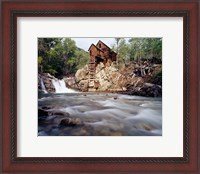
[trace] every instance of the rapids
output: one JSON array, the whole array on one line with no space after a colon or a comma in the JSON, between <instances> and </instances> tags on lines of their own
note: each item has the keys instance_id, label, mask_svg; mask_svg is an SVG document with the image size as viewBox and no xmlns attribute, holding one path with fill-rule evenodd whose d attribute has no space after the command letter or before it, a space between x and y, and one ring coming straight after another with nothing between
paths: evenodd
<instances>
[{"instance_id":1,"label":"rapids","mask_svg":"<svg viewBox=\"0 0 200 174\"><path fill-rule=\"evenodd\" d=\"M64 80L52 79L52 82L55 88L55 93L72 93L77 92L73 90L66 87Z\"/></svg>"},{"instance_id":2,"label":"rapids","mask_svg":"<svg viewBox=\"0 0 200 174\"><path fill-rule=\"evenodd\" d=\"M38 108L46 111L48 114L38 115L38 135L41 136L162 136L162 98L153 98L118 94L110 93L67 93L63 94L43 94L39 96L38 103ZM70 125L66 124L60 124L62 119L75 120L75 123Z\"/></svg>"}]
</instances>

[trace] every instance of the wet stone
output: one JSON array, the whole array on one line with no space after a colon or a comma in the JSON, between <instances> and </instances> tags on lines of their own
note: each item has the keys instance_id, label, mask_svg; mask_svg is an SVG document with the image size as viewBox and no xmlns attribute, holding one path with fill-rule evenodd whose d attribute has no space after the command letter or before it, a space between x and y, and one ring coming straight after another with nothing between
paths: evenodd
<instances>
[{"instance_id":1,"label":"wet stone","mask_svg":"<svg viewBox=\"0 0 200 174\"><path fill-rule=\"evenodd\" d=\"M43 106L42 109L45 110L51 109L51 107L47 106Z\"/></svg>"},{"instance_id":2,"label":"wet stone","mask_svg":"<svg viewBox=\"0 0 200 174\"><path fill-rule=\"evenodd\" d=\"M66 116L66 117L70 116L70 114L66 112L52 112L53 115L60 116Z\"/></svg>"},{"instance_id":3,"label":"wet stone","mask_svg":"<svg viewBox=\"0 0 200 174\"><path fill-rule=\"evenodd\" d=\"M39 117L44 116L48 116L48 111L42 109L38 109L38 115Z\"/></svg>"},{"instance_id":4,"label":"wet stone","mask_svg":"<svg viewBox=\"0 0 200 174\"><path fill-rule=\"evenodd\" d=\"M81 125L82 123L80 119L78 118L64 118L66 119L62 119L59 125L62 126L72 126Z\"/></svg>"}]
</instances>

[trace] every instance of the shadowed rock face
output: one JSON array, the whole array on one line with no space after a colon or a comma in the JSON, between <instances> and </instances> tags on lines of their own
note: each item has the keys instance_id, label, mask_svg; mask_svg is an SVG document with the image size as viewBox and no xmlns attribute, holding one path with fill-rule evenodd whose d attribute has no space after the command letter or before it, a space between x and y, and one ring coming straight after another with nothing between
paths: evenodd
<instances>
[{"instance_id":1,"label":"shadowed rock face","mask_svg":"<svg viewBox=\"0 0 200 174\"><path fill-rule=\"evenodd\" d=\"M41 77L43 81L47 91L48 92L50 93L55 92L55 88L52 82L53 81L51 80L56 78L52 76L48 73L44 73L42 74L38 74L38 89L41 89L41 82L40 84L41 80Z\"/></svg>"},{"instance_id":2,"label":"shadowed rock face","mask_svg":"<svg viewBox=\"0 0 200 174\"><path fill-rule=\"evenodd\" d=\"M55 93L57 92L56 85L55 85L56 83L58 88L60 92L61 93L73 92L76 91L72 89L78 89L78 87L74 77L71 77L65 78L61 80L58 79L48 73L41 73L43 74L38 74L38 92L41 93ZM44 88L44 86L47 92L45 92L41 89ZM44 83L42 84L41 85L41 81ZM43 85L43 88L42 86Z\"/></svg>"},{"instance_id":3,"label":"shadowed rock face","mask_svg":"<svg viewBox=\"0 0 200 174\"><path fill-rule=\"evenodd\" d=\"M140 96L153 97L162 97L162 88L161 86L152 84L145 83L143 84L136 86L138 87L131 86L125 91L120 93L123 93L121 94L136 95Z\"/></svg>"}]
</instances>

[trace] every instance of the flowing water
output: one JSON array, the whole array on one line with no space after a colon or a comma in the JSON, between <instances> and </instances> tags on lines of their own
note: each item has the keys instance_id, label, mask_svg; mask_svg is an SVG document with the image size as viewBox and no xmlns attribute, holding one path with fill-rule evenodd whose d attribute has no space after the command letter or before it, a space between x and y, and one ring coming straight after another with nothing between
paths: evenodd
<instances>
[{"instance_id":1,"label":"flowing water","mask_svg":"<svg viewBox=\"0 0 200 174\"><path fill-rule=\"evenodd\" d=\"M40 114L38 117L38 135L41 136L107 136L158 136L162 135L162 98L154 98L124 95L111 93L71 93L67 94L44 94L39 96L38 103L38 108L48 112L48 114Z\"/></svg>"},{"instance_id":2,"label":"flowing water","mask_svg":"<svg viewBox=\"0 0 200 174\"><path fill-rule=\"evenodd\" d=\"M42 78L40 78L40 80L41 88L44 93L48 93L45 86Z\"/></svg>"},{"instance_id":3,"label":"flowing water","mask_svg":"<svg viewBox=\"0 0 200 174\"><path fill-rule=\"evenodd\" d=\"M58 93L73 93L77 92L73 90L66 87L65 82L64 80L60 80L56 79L57 80L52 79L52 82L55 88L55 92Z\"/></svg>"}]
</instances>

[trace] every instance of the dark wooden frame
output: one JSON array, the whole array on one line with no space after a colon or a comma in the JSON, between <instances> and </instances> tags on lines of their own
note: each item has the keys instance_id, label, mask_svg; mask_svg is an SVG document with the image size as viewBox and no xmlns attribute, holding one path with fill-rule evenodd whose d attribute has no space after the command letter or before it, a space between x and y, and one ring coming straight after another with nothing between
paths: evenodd
<instances>
[{"instance_id":1,"label":"dark wooden frame","mask_svg":"<svg viewBox=\"0 0 200 174\"><path fill-rule=\"evenodd\" d=\"M156 0L149 1L145 0L139 1L100 1L102 2L74 1L26 1L22 1L2 1L2 43L1 73L2 91L1 104L2 110L1 114L2 136L0 144L2 144L2 172L62 172L139 172L176 172L199 173L200 171L198 162L199 158L198 138L198 132L199 128L198 123L198 93L198 36L199 18L198 14L200 1L196 0L189 1L189 0L160 1ZM136 16L179 17L183 17L184 21L184 73L183 71L184 79L184 116L184 156L181 158L152 158L125 158L80 158L44 158L21 158L17 157L16 133L17 127L17 76L17 51L16 46L17 42L16 31L16 19L21 16L35 16L40 17L49 16L55 16L59 17L66 16L72 16L79 17L83 16L122 17Z\"/></svg>"}]
</instances>

